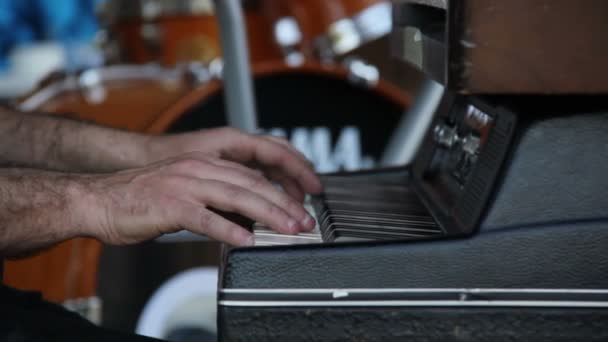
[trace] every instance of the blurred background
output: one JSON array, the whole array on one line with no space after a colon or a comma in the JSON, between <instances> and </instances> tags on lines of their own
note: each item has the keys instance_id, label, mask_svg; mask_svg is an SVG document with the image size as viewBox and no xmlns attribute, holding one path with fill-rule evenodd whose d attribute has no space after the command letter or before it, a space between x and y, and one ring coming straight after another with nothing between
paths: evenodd
<instances>
[{"instance_id":1,"label":"blurred background","mask_svg":"<svg viewBox=\"0 0 608 342\"><path fill-rule=\"evenodd\" d=\"M33 88L40 80L52 71L63 69L74 70L85 67L95 67L103 64L103 55L95 44L95 37L100 29L95 11L102 2L98 0L73 0L51 1L30 0L20 1L2 0L0 4L0 95L3 99L22 95Z\"/></svg>"},{"instance_id":2,"label":"blurred background","mask_svg":"<svg viewBox=\"0 0 608 342\"><path fill-rule=\"evenodd\" d=\"M27 111L37 111L69 116L119 128L159 134L227 125L222 85L223 66L219 30L212 0L0 0L0 97L3 102ZM260 131L287 138L312 161L319 172L363 169L377 166L392 132L409 108L422 76L410 66L390 58L391 3L383 0L242 0ZM193 337L214 339L217 270L221 245L183 233L133 247L101 247L96 241L74 240L30 259L6 263L5 282L16 287L40 290L48 299L64 304L106 327L180 341Z\"/></svg>"}]
</instances>

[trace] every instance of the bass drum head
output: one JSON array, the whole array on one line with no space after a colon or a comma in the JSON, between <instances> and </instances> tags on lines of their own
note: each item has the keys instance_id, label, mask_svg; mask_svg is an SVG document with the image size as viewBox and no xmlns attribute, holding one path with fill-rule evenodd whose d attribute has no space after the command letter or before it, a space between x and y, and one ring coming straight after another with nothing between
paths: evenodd
<instances>
[{"instance_id":1,"label":"bass drum head","mask_svg":"<svg viewBox=\"0 0 608 342\"><path fill-rule=\"evenodd\" d=\"M256 73L254 80L259 127L266 133L286 136L291 142L314 162L318 171L327 172L342 170L353 170L372 167L376 165L382 154L390 137L409 104L409 97L400 90L382 82L375 86L369 87L350 81L346 72L337 69L300 67L302 68L279 68L273 71L268 70ZM201 91L205 95L169 124L167 132L181 132L227 125L223 92L218 87L217 91Z\"/></svg>"}]
</instances>

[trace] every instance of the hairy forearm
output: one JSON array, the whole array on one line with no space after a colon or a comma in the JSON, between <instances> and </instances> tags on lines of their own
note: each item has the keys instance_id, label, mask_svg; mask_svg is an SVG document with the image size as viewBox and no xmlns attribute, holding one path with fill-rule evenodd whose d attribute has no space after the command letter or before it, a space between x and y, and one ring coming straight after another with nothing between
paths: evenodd
<instances>
[{"instance_id":1,"label":"hairy forearm","mask_svg":"<svg viewBox=\"0 0 608 342\"><path fill-rule=\"evenodd\" d=\"M17 256L34 251L71 238L83 235L83 227L86 216L86 190L87 175L66 174L28 169L1 169L0 174L0 256Z\"/></svg>"},{"instance_id":2,"label":"hairy forearm","mask_svg":"<svg viewBox=\"0 0 608 342\"><path fill-rule=\"evenodd\" d=\"M70 119L46 115L30 113L22 113L3 108L0 111L0 165L48 169L66 171L79 171L98 172L111 171L140 166L147 162L145 151L148 137L144 135L107 128Z\"/></svg>"}]
</instances>

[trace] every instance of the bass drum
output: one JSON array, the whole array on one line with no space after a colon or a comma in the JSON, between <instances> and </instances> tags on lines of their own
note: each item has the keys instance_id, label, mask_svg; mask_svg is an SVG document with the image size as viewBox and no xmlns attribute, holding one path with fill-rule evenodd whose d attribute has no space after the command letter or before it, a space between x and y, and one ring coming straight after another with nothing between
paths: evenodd
<instances>
[{"instance_id":1,"label":"bass drum","mask_svg":"<svg viewBox=\"0 0 608 342\"><path fill-rule=\"evenodd\" d=\"M109 47L108 58L133 63L157 62L167 66L192 61L208 63L221 56L219 26L215 13L213 0L107 0L102 10L101 17L105 23ZM249 53L253 63L281 58L279 47L273 43L271 29L259 10L258 1L243 0L245 25L248 38Z\"/></svg>"},{"instance_id":2,"label":"bass drum","mask_svg":"<svg viewBox=\"0 0 608 342\"><path fill-rule=\"evenodd\" d=\"M276 44L282 48L285 53L300 52L304 58L331 61L335 58L341 58L359 47L388 34L392 26L391 1L381 0L310 0L306 1L290 0L262 0L260 9L273 29Z\"/></svg>"},{"instance_id":3,"label":"bass drum","mask_svg":"<svg viewBox=\"0 0 608 342\"><path fill-rule=\"evenodd\" d=\"M164 111L194 89L197 83L193 79L191 70L165 69L154 66L114 66L96 69L91 69L75 74L65 74L57 73L44 80L40 87L17 104L21 110L62 114L107 126L141 132L163 133L149 127ZM62 303L82 313L93 321L100 321L100 303L96 296L97 281L96 277L101 244L95 240L82 238L65 242L32 257L5 262L4 281L7 285L22 289L40 291L45 299L58 303Z\"/></svg>"},{"instance_id":4,"label":"bass drum","mask_svg":"<svg viewBox=\"0 0 608 342\"><path fill-rule=\"evenodd\" d=\"M361 169L374 166L381 156L390 136L411 101L407 93L384 80L368 83L341 66L308 63L298 66L290 66L283 63L266 63L254 66L254 81L259 126L266 133L285 136L316 164L318 172ZM223 93L220 81L211 81L190 93L169 109L150 126L156 131L179 132L227 125Z\"/></svg>"}]
</instances>

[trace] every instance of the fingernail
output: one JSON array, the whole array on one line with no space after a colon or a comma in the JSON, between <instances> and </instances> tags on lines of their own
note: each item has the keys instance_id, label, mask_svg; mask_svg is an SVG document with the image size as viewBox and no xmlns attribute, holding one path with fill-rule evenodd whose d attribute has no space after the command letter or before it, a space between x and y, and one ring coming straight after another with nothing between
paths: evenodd
<instances>
[{"instance_id":1,"label":"fingernail","mask_svg":"<svg viewBox=\"0 0 608 342\"><path fill-rule=\"evenodd\" d=\"M289 219L287 223L287 227L290 232L297 233L299 230L299 225L297 221L293 219Z\"/></svg>"},{"instance_id":2,"label":"fingernail","mask_svg":"<svg viewBox=\"0 0 608 342\"><path fill-rule=\"evenodd\" d=\"M304 218L303 222L303 226L309 230L312 230L315 226L315 221L313 217L309 215L308 215Z\"/></svg>"},{"instance_id":3,"label":"fingernail","mask_svg":"<svg viewBox=\"0 0 608 342\"><path fill-rule=\"evenodd\" d=\"M255 237L252 235L250 235L245 241L245 246L254 246L255 244Z\"/></svg>"}]
</instances>

